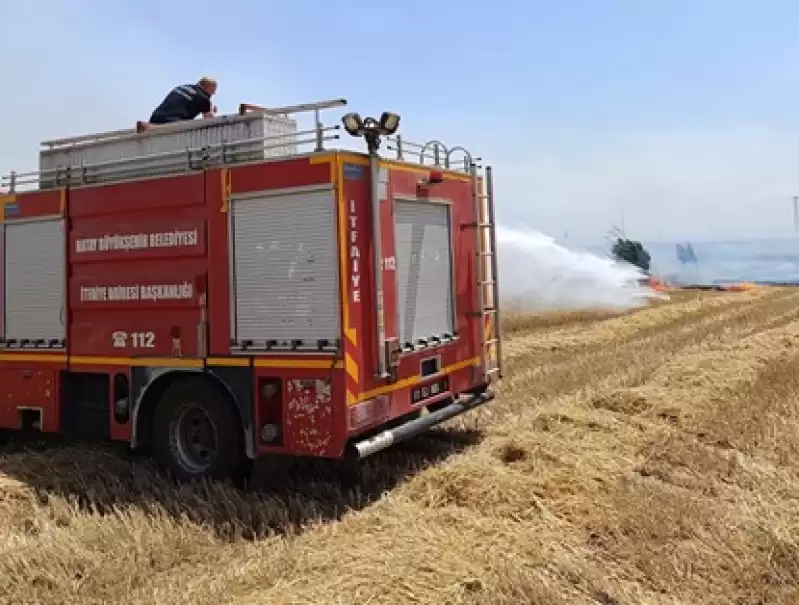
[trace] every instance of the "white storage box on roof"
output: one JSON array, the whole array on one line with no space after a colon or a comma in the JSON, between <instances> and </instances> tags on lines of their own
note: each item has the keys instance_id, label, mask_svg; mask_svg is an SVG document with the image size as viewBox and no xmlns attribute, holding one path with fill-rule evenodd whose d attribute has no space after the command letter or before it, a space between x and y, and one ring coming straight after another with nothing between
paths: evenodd
<instances>
[{"instance_id":1,"label":"white storage box on roof","mask_svg":"<svg viewBox=\"0 0 799 605\"><path fill-rule=\"evenodd\" d=\"M227 162L249 161L297 154L297 121L285 115L252 113L243 115L224 116L210 120L193 120L180 125L170 125L138 134L133 129L75 138L62 145L57 141L45 142L40 153L39 168L41 172L39 185L42 189L71 184L96 183L154 176L186 171L190 164L199 168L204 158L220 160L223 152Z\"/></svg>"}]
</instances>

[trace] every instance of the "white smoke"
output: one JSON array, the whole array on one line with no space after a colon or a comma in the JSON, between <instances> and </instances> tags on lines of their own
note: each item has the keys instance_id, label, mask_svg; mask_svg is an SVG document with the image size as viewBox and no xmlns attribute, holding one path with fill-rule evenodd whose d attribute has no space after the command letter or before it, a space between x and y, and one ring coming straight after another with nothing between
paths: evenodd
<instances>
[{"instance_id":1,"label":"white smoke","mask_svg":"<svg viewBox=\"0 0 799 605\"><path fill-rule=\"evenodd\" d=\"M531 309L558 309L569 310L592 309L624 309L645 306L650 298L662 298L663 295L638 282L645 276L638 268L626 263L621 263L586 252L568 249L556 243L554 239L534 230L497 226L497 236L500 294L501 298Z\"/></svg>"}]
</instances>

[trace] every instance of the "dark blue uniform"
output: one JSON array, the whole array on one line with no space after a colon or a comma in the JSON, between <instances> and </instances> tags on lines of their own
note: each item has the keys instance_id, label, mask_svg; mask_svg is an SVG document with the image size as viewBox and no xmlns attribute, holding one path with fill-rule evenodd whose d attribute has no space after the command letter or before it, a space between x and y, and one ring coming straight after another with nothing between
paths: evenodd
<instances>
[{"instance_id":1,"label":"dark blue uniform","mask_svg":"<svg viewBox=\"0 0 799 605\"><path fill-rule=\"evenodd\" d=\"M192 120L200 114L211 112L212 108L210 96L197 84L187 84L176 87L167 95L159 106L154 110L149 121L152 124L163 124L186 120Z\"/></svg>"}]
</instances>

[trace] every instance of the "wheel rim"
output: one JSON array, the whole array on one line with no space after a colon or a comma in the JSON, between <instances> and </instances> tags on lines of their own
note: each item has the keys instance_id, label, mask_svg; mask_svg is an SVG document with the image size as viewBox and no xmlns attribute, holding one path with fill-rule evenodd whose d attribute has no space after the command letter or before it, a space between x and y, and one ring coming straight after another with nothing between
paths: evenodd
<instances>
[{"instance_id":1,"label":"wheel rim","mask_svg":"<svg viewBox=\"0 0 799 605\"><path fill-rule=\"evenodd\" d=\"M183 409L172 424L171 439L175 453L180 464L190 472L199 473L205 471L212 465L217 453L217 439L216 428L211 419L202 408L196 405L189 405Z\"/></svg>"}]
</instances>

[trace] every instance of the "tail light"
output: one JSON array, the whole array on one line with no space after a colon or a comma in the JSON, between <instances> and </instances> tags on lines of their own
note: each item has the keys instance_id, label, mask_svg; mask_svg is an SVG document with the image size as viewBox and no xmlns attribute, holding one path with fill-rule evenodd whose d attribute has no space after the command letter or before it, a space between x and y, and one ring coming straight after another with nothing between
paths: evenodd
<instances>
[{"instance_id":1,"label":"tail light","mask_svg":"<svg viewBox=\"0 0 799 605\"><path fill-rule=\"evenodd\" d=\"M282 445L282 433L281 429L283 405L283 385L281 380L276 378L263 378L258 381L258 402L256 420L258 428L259 439L262 443L272 445Z\"/></svg>"}]
</instances>

